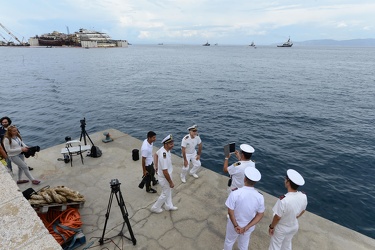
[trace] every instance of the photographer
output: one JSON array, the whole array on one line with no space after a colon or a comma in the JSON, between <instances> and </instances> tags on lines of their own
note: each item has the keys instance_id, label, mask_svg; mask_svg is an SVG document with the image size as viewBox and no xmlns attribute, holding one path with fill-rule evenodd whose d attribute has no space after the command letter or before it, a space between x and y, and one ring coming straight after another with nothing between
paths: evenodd
<instances>
[{"instance_id":1,"label":"photographer","mask_svg":"<svg viewBox=\"0 0 375 250\"><path fill-rule=\"evenodd\" d=\"M21 180L22 173L25 172L26 176L31 180L33 184L37 185L41 182L33 178L33 177L29 171L28 167L24 160L24 155L22 154L29 150L26 144L22 140L17 128L11 124L8 128L4 136L3 143L6 151L7 151L9 159L19 167L18 175L18 179L17 184L21 184L29 182L29 180Z\"/></svg>"},{"instance_id":2,"label":"photographer","mask_svg":"<svg viewBox=\"0 0 375 250\"><path fill-rule=\"evenodd\" d=\"M251 158L251 157L254 152L254 148L247 144L241 144L240 147L241 151L240 152L236 150L235 153L236 156L239 161L235 163L228 167L228 163L230 155L230 154L225 156L224 163L223 171L230 174L231 178L230 192L231 191L233 191L244 186L244 180L243 178L245 169L248 167L255 167L255 163L249 159Z\"/></svg>"}]
</instances>

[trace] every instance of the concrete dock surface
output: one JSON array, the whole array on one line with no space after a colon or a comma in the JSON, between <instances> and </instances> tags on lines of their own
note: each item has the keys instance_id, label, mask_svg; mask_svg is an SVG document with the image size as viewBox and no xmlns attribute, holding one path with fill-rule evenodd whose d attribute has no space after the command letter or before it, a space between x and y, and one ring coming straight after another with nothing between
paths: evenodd
<instances>
[{"instance_id":1,"label":"concrete dock surface","mask_svg":"<svg viewBox=\"0 0 375 250\"><path fill-rule=\"evenodd\" d=\"M146 193L145 189L138 188L142 175L141 160L132 161L132 149L140 149L142 141L114 129L90 134L90 138L102 151L102 156L98 158L87 157L85 152L83 165L79 156L73 157L73 166L57 160L62 157L60 152L64 144L41 150L36 157L27 159L28 165L34 168L32 175L43 182L39 185L25 184L16 185L11 179L16 180L17 172L16 166L13 167L15 172L13 177L2 168L0 185L2 190L1 196L0 249L59 249L43 227L36 213L19 191L23 191L30 187L36 190L47 185L51 187L66 186L81 193L86 199L84 206L79 210L83 224L82 228L86 238L86 243L77 249L130 249L177 249L181 250L204 249L223 249L227 217L227 209L224 203L227 197L227 177L204 168L198 174L198 180L188 175L186 183L182 183L179 177L182 164L182 158L173 154L173 180L175 184L173 191L173 204L178 207L178 211L164 211L159 214L151 213L150 208L160 195L161 189L158 185L154 186L158 194ZM343 250L375 249L375 240L371 238L332 222L307 211L299 220L300 226L299 232L293 239L293 249ZM266 208L265 215L252 233L249 249L268 249L270 238L268 234L268 227L272 218L272 208L277 198L259 190L264 195ZM100 245L99 240L102 236L111 192L110 179L118 179L121 184L120 188L128 214L128 218L136 241L136 246L130 239L130 234L126 223L122 232L126 237L118 236L124 223L124 219L115 197L112 202L104 238L104 244ZM102 132L109 132L114 141L107 143L101 142L105 137ZM14 206L25 212L14 213ZM164 135L159 135L157 140L161 141ZM177 140L174 147L181 147Z\"/></svg>"}]
</instances>

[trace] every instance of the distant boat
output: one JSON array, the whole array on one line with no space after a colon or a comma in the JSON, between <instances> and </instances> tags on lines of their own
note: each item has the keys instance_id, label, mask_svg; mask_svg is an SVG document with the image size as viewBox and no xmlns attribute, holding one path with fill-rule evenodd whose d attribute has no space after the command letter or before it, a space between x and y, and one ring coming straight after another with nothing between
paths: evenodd
<instances>
[{"instance_id":1,"label":"distant boat","mask_svg":"<svg viewBox=\"0 0 375 250\"><path fill-rule=\"evenodd\" d=\"M252 41L252 43L248 46L256 47L255 43Z\"/></svg>"},{"instance_id":2,"label":"distant boat","mask_svg":"<svg viewBox=\"0 0 375 250\"><path fill-rule=\"evenodd\" d=\"M209 45L208 41L204 44L202 45L205 46L210 46L210 43Z\"/></svg>"},{"instance_id":3,"label":"distant boat","mask_svg":"<svg viewBox=\"0 0 375 250\"><path fill-rule=\"evenodd\" d=\"M218 43L216 43L213 45L218 46Z\"/></svg>"},{"instance_id":4,"label":"distant boat","mask_svg":"<svg viewBox=\"0 0 375 250\"><path fill-rule=\"evenodd\" d=\"M289 39L281 45L277 45L277 47L292 47L293 44L291 40L290 41L290 36Z\"/></svg>"},{"instance_id":5,"label":"distant boat","mask_svg":"<svg viewBox=\"0 0 375 250\"><path fill-rule=\"evenodd\" d=\"M163 45L163 43L158 43L158 45Z\"/></svg>"}]
</instances>

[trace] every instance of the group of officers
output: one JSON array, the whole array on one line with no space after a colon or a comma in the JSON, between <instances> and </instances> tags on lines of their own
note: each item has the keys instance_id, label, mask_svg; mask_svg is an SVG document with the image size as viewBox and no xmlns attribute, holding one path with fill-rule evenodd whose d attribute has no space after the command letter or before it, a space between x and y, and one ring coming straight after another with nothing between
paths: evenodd
<instances>
[{"instance_id":1,"label":"group of officers","mask_svg":"<svg viewBox=\"0 0 375 250\"><path fill-rule=\"evenodd\" d=\"M254 152L254 148L247 144L240 144L240 151L235 150L234 155L237 157L238 161L229 166L229 159L232 154L225 155L223 167L224 172L229 173L230 177L228 184L228 190L230 193L225 203L228 209L228 216L224 246L224 250L228 250L233 248L234 243L238 240L238 249L248 249L251 234L254 230L256 225L263 217L265 208L263 195L257 191L254 187L257 182L261 180L261 174L251 159L251 157ZM279 198L272 209L274 215L269 227L269 234L271 238L269 250L286 249L292 249L292 239L298 230L298 218L304 213L307 206L307 197L304 193L296 190L305 184L304 178L296 171L292 169L288 169L285 176L284 183L287 193ZM153 193L158 192L150 186L159 184L162 189L160 196L150 209L151 212L158 213L163 212L163 204L165 210L173 211L179 209L172 203L172 190L175 185L172 179L172 175L173 169L171 155L171 150L174 146L174 139L171 134L167 136L162 140L163 145L154 155L152 152L153 144L156 140L156 132L150 131L147 135L147 139L144 140L141 148L143 179L142 180L146 187L146 192ZM197 174L201 166L200 158L202 151L202 141L198 134L198 128L196 124L187 129L190 133L183 137L181 144L182 149L183 165L180 175L182 183L186 183L186 178L188 173L195 178L200 178ZM157 181L155 177L155 171L159 177ZM190 170L190 161L193 167ZM141 189L144 186L140 184Z\"/></svg>"}]
</instances>

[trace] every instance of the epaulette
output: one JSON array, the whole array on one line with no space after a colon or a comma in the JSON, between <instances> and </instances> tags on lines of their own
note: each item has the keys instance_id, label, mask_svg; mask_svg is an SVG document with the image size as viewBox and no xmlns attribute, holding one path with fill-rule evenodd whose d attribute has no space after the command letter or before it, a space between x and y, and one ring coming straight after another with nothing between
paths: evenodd
<instances>
[{"instance_id":1,"label":"epaulette","mask_svg":"<svg viewBox=\"0 0 375 250\"><path fill-rule=\"evenodd\" d=\"M255 164L255 160L250 159L250 161L254 162Z\"/></svg>"},{"instance_id":2,"label":"epaulette","mask_svg":"<svg viewBox=\"0 0 375 250\"><path fill-rule=\"evenodd\" d=\"M237 162L232 165L237 166L241 165L241 162Z\"/></svg>"},{"instance_id":3,"label":"epaulette","mask_svg":"<svg viewBox=\"0 0 375 250\"><path fill-rule=\"evenodd\" d=\"M264 195L262 193L258 191L259 194Z\"/></svg>"},{"instance_id":4,"label":"epaulette","mask_svg":"<svg viewBox=\"0 0 375 250\"><path fill-rule=\"evenodd\" d=\"M305 191L301 191L301 193L305 194L306 195L307 195Z\"/></svg>"},{"instance_id":5,"label":"epaulette","mask_svg":"<svg viewBox=\"0 0 375 250\"><path fill-rule=\"evenodd\" d=\"M163 152L163 158L166 158L166 152Z\"/></svg>"},{"instance_id":6,"label":"epaulette","mask_svg":"<svg viewBox=\"0 0 375 250\"><path fill-rule=\"evenodd\" d=\"M285 195L283 195L278 198L281 200L285 198Z\"/></svg>"},{"instance_id":7,"label":"epaulette","mask_svg":"<svg viewBox=\"0 0 375 250\"><path fill-rule=\"evenodd\" d=\"M187 140L189 137L189 135L186 135L184 139Z\"/></svg>"}]
</instances>

